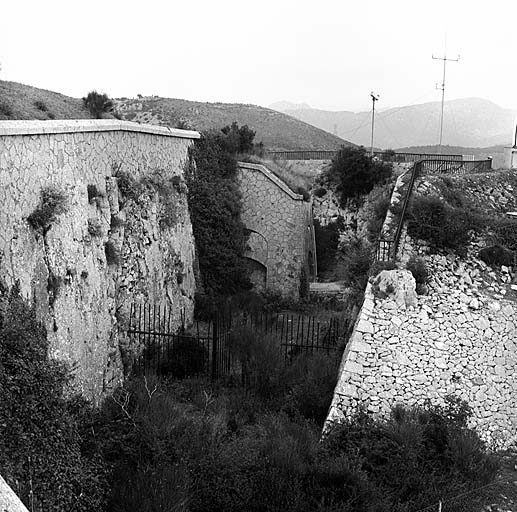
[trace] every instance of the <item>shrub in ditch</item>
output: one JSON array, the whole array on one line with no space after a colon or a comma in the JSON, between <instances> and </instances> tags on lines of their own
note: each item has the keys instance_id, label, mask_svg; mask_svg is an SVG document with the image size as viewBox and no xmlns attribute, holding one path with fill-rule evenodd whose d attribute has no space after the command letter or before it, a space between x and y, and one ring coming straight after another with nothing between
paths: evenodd
<instances>
[{"instance_id":1,"label":"shrub in ditch","mask_svg":"<svg viewBox=\"0 0 517 512\"><path fill-rule=\"evenodd\" d=\"M208 359L208 352L204 345L196 339L187 336L183 337L174 338L169 346L163 358L160 362L159 369L159 374L177 378L183 378L195 376L201 374L205 369Z\"/></svg>"},{"instance_id":2,"label":"shrub in ditch","mask_svg":"<svg viewBox=\"0 0 517 512\"><path fill-rule=\"evenodd\" d=\"M82 450L82 439L79 433L81 415L90 408L83 400L73 396L67 387L72 375L66 365L48 357L49 345L44 327L37 321L34 310L24 302L16 288L9 292L4 287L0 291L0 473L12 487L29 510L63 512L72 510L82 512L104 509L106 490L106 466L98 456L87 457Z\"/></svg>"},{"instance_id":3,"label":"shrub in ditch","mask_svg":"<svg viewBox=\"0 0 517 512\"><path fill-rule=\"evenodd\" d=\"M367 154L364 147L343 147L338 152L332 162L330 168L326 171L324 176L327 181L334 185L342 206L346 204L347 199L357 197L364 194L367 194L373 189L375 185L385 183L391 178L393 171L392 165L372 158Z\"/></svg>"},{"instance_id":4,"label":"shrub in ditch","mask_svg":"<svg viewBox=\"0 0 517 512\"><path fill-rule=\"evenodd\" d=\"M323 272L330 269L334 263L339 243L339 235L344 229L344 220L341 216L335 220L330 222L323 226L318 219L314 219L314 227L316 246L316 251L318 270Z\"/></svg>"},{"instance_id":5,"label":"shrub in ditch","mask_svg":"<svg viewBox=\"0 0 517 512\"><path fill-rule=\"evenodd\" d=\"M331 453L361 460L361 466L368 479L381 494L389 497L392 506L385 510L418 510L429 505L483 485L494 478L497 466L477 434L466 426L471 412L463 401L449 397L444 405L428 404L424 407L409 408L400 406L394 408L389 420L376 420L362 412L333 429L324 442L325 448Z\"/></svg>"}]
</instances>

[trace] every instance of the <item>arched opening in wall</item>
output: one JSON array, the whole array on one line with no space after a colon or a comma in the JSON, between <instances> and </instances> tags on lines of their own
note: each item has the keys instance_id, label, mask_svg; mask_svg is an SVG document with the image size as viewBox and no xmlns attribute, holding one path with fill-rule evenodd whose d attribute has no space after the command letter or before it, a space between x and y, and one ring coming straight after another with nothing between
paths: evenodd
<instances>
[{"instance_id":1,"label":"arched opening in wall","mask_svg":"<svg viewBox=\"0 0 517 512\"><path fill-rule=\"evenodd\" d=\"M245 260L248 273L248 277L253 285L253 290L257 292L265 291L267 282L267 269L265 265L258 261L252 258L246 257Z\"/></svg>"}]
</instances>

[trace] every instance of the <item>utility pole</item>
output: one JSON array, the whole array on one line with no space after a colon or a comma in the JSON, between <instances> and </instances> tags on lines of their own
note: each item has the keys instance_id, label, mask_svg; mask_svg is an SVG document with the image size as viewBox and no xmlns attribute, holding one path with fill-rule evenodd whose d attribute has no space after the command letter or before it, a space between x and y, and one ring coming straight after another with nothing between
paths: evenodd
<instances>
[{"instance_id":1,"label":"utility pole","mask_svg":"<svg viewBox=\"0 0 517 512\"><path fill-rule=\"evenodd\" d=\"M437 89L442 91L441 108L440 126L439 149L439 154L441 154L442 142L443 129L444 107L445 87L446 69L446 65L447 61L458 62L460 57L459 54L456 59L451 59L447 58L445 52L443 57L435 57L433 53L432 59L437 60L443 60L443 76L442 83L440 87L436 86Z\"/></svg>"},{"instance_id":2,"label":"utility pole","mask_svg":"<svg viewBox=\"0 0 517 512\"><path fill-rule=\"evenodd\" d=\"M378 95L373 92L370 93L372 100L372 118L371 139L371 143L370 156L373 157L374 139L374 131L375 111L375 102L379 99L379 95Z\"/></svg>"}]
</instances>

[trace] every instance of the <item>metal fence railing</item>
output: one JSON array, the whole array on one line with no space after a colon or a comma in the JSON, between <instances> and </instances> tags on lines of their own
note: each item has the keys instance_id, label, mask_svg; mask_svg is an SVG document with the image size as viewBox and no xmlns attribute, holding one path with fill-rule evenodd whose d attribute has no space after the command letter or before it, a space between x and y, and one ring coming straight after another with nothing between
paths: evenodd
<instances>
[{"instance_id":1,"label":"metal fence railing","mask_svg":"<svg viewBox=\"0 0 517 512\"><path fill-rule=\"evenodd\" d=\"M441 158L426 159L416 162L410 170L410 178L402 203L402 207L398 216L397 226L393 239L379 239L377 244L376 255L377 261L395 261L401 236L406 214L416 178L423 175L443 174L448 175L459 175L491 171L492 167L492 159L476 161L456 161Z\"/></svg>"},{"instance_id":2,"label":"metal fence railing","mask_svg":"<svg viewBox=\"0 0 517 512\"><path fill-rule=\"evenodd\" d=\"M401 153L390 151L376 151L372 154L383 161L397 163L412 163L424 159L429 159L438 158L442 160L461 162L463 159L463 155L440 155L425 153ZM293 150L289 151L267 151L264 156L266 158L282 160L332 160L337 154L338 150Z\"/></svg>"},{"instance_id":3,"label":"metal fence railing","mask_svg":"<svg viewBox=\"0 0 517 512\"><path fill-rule=\"evenodd\" d=\"M343 315L326 319L319 319L315 316L287 313L267 313L263 312L234 314L226 313L204 322L198 322L187 332L184 327L176 331L172 325L172 307L147 304L133 304L130 309L129 325L127 333L133 346L138 347L139 353L133 364L133 372L137 374L153 371L159 374L168 374L180 378L201 375L206 375L214 379L230 376L241 376L242 367L232 347L230 338L232 330L238 327L246 326L260 336L270 336L283 355L286 365L295 355L322 353L339 356L347 341L353 326L353 319Z\"/></svg>"}]
</instances>

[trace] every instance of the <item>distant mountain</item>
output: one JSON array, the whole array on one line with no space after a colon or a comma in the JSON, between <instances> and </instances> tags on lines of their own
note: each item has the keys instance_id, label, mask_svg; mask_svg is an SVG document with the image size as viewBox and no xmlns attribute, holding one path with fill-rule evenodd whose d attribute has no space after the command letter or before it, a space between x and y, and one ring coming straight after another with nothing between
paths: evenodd
<instances>
[{"instance_id":1,"label":"distant mountain","mask_svg":"<svg viewBox=\"0 0 517 512\"><path fill-rule=\"evenodd\" d=\"M333 150L338 148L342 145L354 145L347 141L293 117L277 111L253 105L226 103L206 103L176 99L156 97L144 97L136 99L128 99L122 98L117 100L117 111L124 119L140 122L164 125L175 127L179 125L201 131L213 129L219 129L235 121L240 125L247 125L256 132L255 141L262 141L267 148L279 150L312 149Z\"/></svg>"},{"instance_id":2,"label":"distant mountain","mask_svg":"<svg viewBox=\"0 0 517 512\"><path fill-rule=\"evenodd\" d=\"M269 105L269 108L275 110L282 112L293 110L302 110L311 109L310 105L306 103L295 103L287 101L279 101Z\"/></svg>"},{"instance_id":3,"label":"distant mountain","mask_svg":"<svg viewBox=\"0 0 517 512\"><path fill-rule=\"evenodd\" d=\"M456 146L475 147L485 147L510 143L515 126L517 112L503 108L487 100L476 98L468 98L456 100L446 101L444 108L444 122L443 143ZM422 104L388 109L377 114L375 120L375 145L385 148L428 145L437 144L439 137L440 111L440 102L431 102ZM371 111L356 113L346 111L337 112L312 109L287 109L283 112L322 129L336 133L340 136L357 144L369 146L371 133Z\"/></svg>"}]
</instances>

